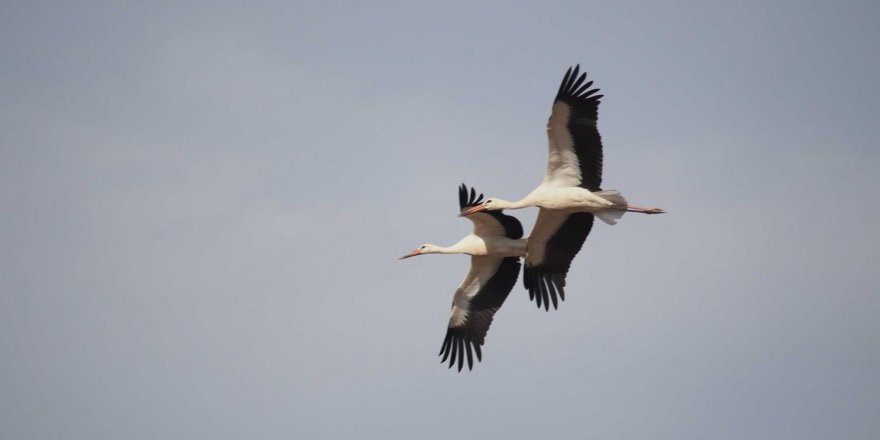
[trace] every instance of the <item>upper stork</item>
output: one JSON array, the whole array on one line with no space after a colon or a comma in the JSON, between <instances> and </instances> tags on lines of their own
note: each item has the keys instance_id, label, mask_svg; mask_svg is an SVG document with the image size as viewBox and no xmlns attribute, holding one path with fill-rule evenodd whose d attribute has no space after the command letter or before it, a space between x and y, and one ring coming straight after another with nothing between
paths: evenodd
<instances>
[{"instance_id":1,"label":"upper stork","mask_svg":"<svg viewBox=\"0 0 880 440\"><path fill-rule=\"evenodd\" d=\"M479 362L482 356L481 349L494 315L502 305L515 284L520 272L519 258L526 254L526 240L522 239L523 230L519 220L496 210L467 216L473 222L474 228L472 233L450 247L443 247L426 243L400 259L431 253L454 254L466 254L471 256L470 270L454 294L447 331L440 352L444 363L448 358L450 369L457 361L460 372L466 356L468 369L472 369L474 353ZM469 192L463 183L459 188L460 213L479 205L484 197L481 193L478 198L472 187Z\"/></svg>"},{"instance_id":2,"label":"upper stork","mask_svg":"<svg viewBox=\"0 0 880 440\"><path fill-rule=\"evenodd\" d=\"M660 208L646 208L630 205L618 192L601 189L603 155L601 139L597 127L597 116L601 95L597 95L598 89L591 89L593 81L585 82L587 73L579 74L579 65L568 69L561 83L554 101L547 129L549 144L549 155L546 175L542 183L524 198L514 203L494 197L464 212L465 215L507 209L518 209L533 206L540 207L538 218L528 241L524 282L531 298L548 310L550 301L557 308L557 298L564 300L565 279L572 261L581 248L592 227L595 215L612 226L627 211L649 214L664 213Z\"/></svg>"}]
</instances>

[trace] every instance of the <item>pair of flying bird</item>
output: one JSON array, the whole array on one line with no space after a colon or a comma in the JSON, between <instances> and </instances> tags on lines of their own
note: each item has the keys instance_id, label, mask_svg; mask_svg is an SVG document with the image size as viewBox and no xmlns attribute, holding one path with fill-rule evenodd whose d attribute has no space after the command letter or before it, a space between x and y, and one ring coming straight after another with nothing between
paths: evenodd
<instances>
[{"instance_id":1,"label":"pair of flying bird","mask_svg":"<svg viewBox=\"0 0 880 440\"><path fill-rule=\"evenodd\" d=\"M663 213L663 209L632 206L617 192L601 189L603 153L601 139L597 127L597 112L601 97L577 67L568 69L557 92L548 124L549 156L546 175L542 183L527 196L514 203L493 197L482 202L483 195L462 184L459 188L460 215L474 222L474 232L448 248L426 243L400 259L431 253L471 255L471 268L454 295L449 325L440 353L443 362L449 361L450 368L457 363L460 372L466 359L468 368L472 370L474 354L479 362L482 357L481 348L494 315L502 305L515 284L520 272L520 257L526 257L523 281L531 299L548 311L551 301L554 309L565 296L566 277L573 259L581 248L593 225L595 216L612 226L626 212L653 214ZM539 215L530 236L524 240L522 226L516 218L502 213L503 209L518 209L527 207L540 207Z\"/></svg>"}]
</instances>

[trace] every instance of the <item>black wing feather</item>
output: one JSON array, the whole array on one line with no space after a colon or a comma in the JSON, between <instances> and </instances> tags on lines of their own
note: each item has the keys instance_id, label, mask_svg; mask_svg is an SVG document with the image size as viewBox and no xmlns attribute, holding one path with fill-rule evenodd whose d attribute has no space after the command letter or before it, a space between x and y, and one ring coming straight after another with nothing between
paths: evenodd
<instances>
[{"instance_id":1,"label":"black wing feather","mask_svg":"<svg viewBox=\"0 0 880 440\"><path fill-rule=\"evenodd\" d=\"M535 299L538 307L544 306L545 310L549 310L551 300L555 310L557 306L557 295L560 300L564 300L564 293L565 279L572 261L583 245L593 225L594 219L594 214L580 212L571 214L555 233L547 241L543 260L540 264L525 267L523 279L525 288L529 291L530 298Z\"/></svg>"},{"instance_id":2,"label":"black wing feather","mask_svg":"<svg viewBox=\"0 0 880 440\"><path fill-rule=\"evenodd\" d=\"M521 239L524 233L521 223L514 217L505 214L501 211L485 211L481 214L490 215L501 224L505 231L505 237L513 239ZM463 183L459 186L459 195L460 211L481 204L484 196L481 192L477 198L475 189L472 186L469 193L467 185Z\"/></svg>"},{"instance_id":3,"label":"black wing feather","mask_svg":"<svg viewBox=\"0 0 880 440\"><path fill-rule=\"evenodd\" d=\"M484 344L486 335L496 313L503 304L518 279L521 264L518 257L507 257L502 259L496 272L470 301L467 316L463 323L457 326L449 325L440 353L442 363L449 359L449 368L453 367L458 359L458 371L462 369L465 355L468 362L468 370L472 369L473 363L473 356L471 347L476 354L477 362L481 361L482 355L480 346Z\"/></svg>"},{"instance_id":4,"label":"black wing feather","mask_svg":"<svg viewBox=\"0 0 880 440\"><path fill-rule=\"evenodd\" d=\"M461 210L475 206L481 203L483 198L483 194L481 192L477 198L475 188L470 188L470 193L468 192L468 188L463 182L459 187L459 202Z\"/></svg>"},{"instance_id":5,"label":"black wing feather","mask_svg":"<svg viewBox=\"0 0 880 440\"><path fill-rule=\"evenodd\" d=\"M591 81L581 85L586 78L586 73L581 74L579 78L579 64L573 69L569 68L561 84L555 100L568 104L570 108L569 119L566 124L571 135L581 171L581 187L595 192L601 190L603 159L603 154L601 138L597 128L598 108L602 95L594 95L600 89L589 89L593 82Z\"/></svg>"},{"instance_id":6,"label":"black wing feather","mask_svg":"<svg viewBox=\"0 0 880 440\"><path fill-rule=\"evenodd\" d=\"M483 202L483 195L484 194L480 193L480 197L477 197L477 192L472 187L469 195L467 185L463 184L458 186L458 207L462 210L478 205Z\"/></svg>"}]
</instances>

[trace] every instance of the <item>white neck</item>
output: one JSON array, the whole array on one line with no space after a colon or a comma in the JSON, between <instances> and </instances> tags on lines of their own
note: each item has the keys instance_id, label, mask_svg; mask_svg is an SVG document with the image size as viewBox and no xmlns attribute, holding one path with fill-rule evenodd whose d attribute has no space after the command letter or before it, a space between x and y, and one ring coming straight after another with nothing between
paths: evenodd
<instances>
[{"instance_id":1,"label":"white neck","mask_svg":"<svg viewBox=\"0 0 880 440\"><path fill-rule=\"evenodd\" d=\"M438 246L434 245L426 245L428 246L426 250L421 253L426 254L459 254L464 253L464 250L462 249L457 244L449 247Z\"/></svg>"},{"instance_id":2,"label":"white neck","mask_svg":"<svg viewBox=\"0 0 880 440\"><path fill-rule=\"evenodd\" d=\"M427 248L424 253L455 254L460 254L475 255L481 252L485 253L485 245L482 239L472 234L469 234L453 245L448 247L437 246L429 244L426 244Z\"/></svg>"}]
</instances>

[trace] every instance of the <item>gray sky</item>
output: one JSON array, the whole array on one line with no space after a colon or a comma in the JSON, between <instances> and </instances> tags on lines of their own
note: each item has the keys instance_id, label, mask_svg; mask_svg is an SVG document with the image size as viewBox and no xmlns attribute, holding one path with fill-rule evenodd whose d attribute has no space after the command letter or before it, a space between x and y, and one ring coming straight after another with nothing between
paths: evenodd
<instances>
[{"instance_id":1,"label":"gray sky","mask_svg":"<svg viewBox=\"0 0 880 440\"><path fill-rule=\"evenodd\" d=\"M880 432L880 300L876 285L880 175L880 86L880 4L874 1L676 2L516 2L288 3L4 2L0 11L0 437L11 439L373 438L868 439ZM599 113L605 147L605 187L622 191L631 202L667 208L667 216L627 216L615 227L597 224L570 272L567 300L557 312L537 311L519 284L492 324L482 362L470 373L456 374L437 363L452 294L467 269L468 258L432 256L399 262L395 258L426 241L447 246L468 232L471 224L456 217L457 185L464 181L489 195L516 200L541 181L546 163L545 123L556 88L567 66L580 62L606 96ZM536 212L515 212L529 229Z\"/></svg>"}]
</instances>

